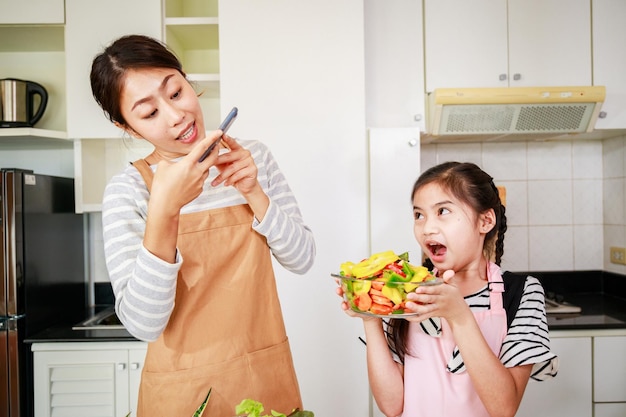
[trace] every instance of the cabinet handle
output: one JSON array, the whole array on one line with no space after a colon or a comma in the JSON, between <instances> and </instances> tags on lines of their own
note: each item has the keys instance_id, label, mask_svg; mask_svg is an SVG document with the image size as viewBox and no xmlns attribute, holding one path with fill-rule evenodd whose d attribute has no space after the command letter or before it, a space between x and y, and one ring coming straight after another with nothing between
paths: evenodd
<instances>
[{"instance_id":1,"label":"cabinet handle","mask_svg":"<svg viewBox=\"0 0 626 417\"><path fill-rule=\"evenodd\" d=\"M422 115L420 114L415 114L414 117L414 121L417 121L418 122L422 120Z\"/></svg>"},{"instance_id":2,"label":"cabinet handle","mask_svg":"<svg viewBox=\"0 0 626 417\"><path fill-rule=\"evenodd\" d=\"M414 147L418 145L418 140L416 139L412 139L408 141L408 145L411 147Z\"/></svg>"},{"instance_id":3,"label":"cabinet handle","mask_svg":"<svg viewBox=\"0 0 626 417\"><path fill-rule=\"evenodd\" d=\"M135 370L139 369L140 365L138 364L140 363L134 362L130 364L130 368L131 370Z\"/></svg>"},{"instance_id":4,"label":"cabinet handle","mask_svg":"<svg viewBox=\"0 0 626 417\"><path fill-rule=\"evenodd\" d=\"M517 73L513 75L513 79L516 81L519 81L521 78L521 74Z\"/></svg>"},{"instance_id":5,"label":"cabinet handle","mask_svg":"<svg viewBox=\"0 0 626 417\"><path fill-rule=\"evenodd\" d=\"M600 111L598 115L598 119L599 118L603 119L606 118L607 114L608 113L604 111Z\"/></svg>"},{"instance_id":6,"label":"cabinet handle","mask_svg":"<svg viewBox=\"0 0 626 417\"><path fill-rule=\"evenodd\" d=\"M499 80L502 81L508 80L507 79L507 74L500 74L499 76Z\"/></svg>"},{"instance_id":7,"label":"cabinet handle","mask_svg":"<svg viewBox=\"0 0 626 417\"><path fill-rule=\"evenodd\" d=\"M118 363L117 366L118 371L122 371L126 369L126 364L124 363Z\"/></svg>"}]
</instances>

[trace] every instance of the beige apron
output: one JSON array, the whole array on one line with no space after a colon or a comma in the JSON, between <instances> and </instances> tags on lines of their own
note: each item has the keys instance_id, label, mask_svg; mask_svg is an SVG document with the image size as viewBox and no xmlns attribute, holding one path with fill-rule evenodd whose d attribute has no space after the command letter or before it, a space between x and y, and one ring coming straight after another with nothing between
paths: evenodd
<instances>
[{"instance_id":1,"label":"beige apron","mask_svg":"<svg viewBox=\"0 0 626 417\"><path fill-rule=\"evenodd\" d=\"M295 408L302 408L301 399L278 297L269 248L264 237L252 230L253 213L247 204L181 215L180 219L177 246L183 257L183 263L177 279L175 306L166 329L156 341L149 344L141 381L137 417L191 417L212 387L211 396L204 417L235 417L235 406L247 398L262 402L268 415L271 409L288 414ZM132 164L140 171L150 191L153 174L147 162L140 160Z\"/></svg>"}]
</instances>

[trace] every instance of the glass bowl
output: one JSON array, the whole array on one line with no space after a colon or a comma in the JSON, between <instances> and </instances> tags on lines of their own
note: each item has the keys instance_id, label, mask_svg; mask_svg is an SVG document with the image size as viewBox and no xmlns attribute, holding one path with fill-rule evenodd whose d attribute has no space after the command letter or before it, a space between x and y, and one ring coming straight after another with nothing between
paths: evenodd
<instances>
[{"instance_id":1,"label":"glass bowl","mask_svg":"<svg viewBox=\"0 0 626 417\"><path fill-rule=\"evenodd\" d=\"M386 318L399 318L412 316L418 314L405 309L406 296L420 286L440 285L444 281L438 278L433 278L424 281L402 282L397 281L391 282L373 278L367 279L359 279L352 277L348 277L337 274L331 274L332 277L338 280L343 290L344 299L352 311L363 315Z\"/></svg>"}]
</instances>

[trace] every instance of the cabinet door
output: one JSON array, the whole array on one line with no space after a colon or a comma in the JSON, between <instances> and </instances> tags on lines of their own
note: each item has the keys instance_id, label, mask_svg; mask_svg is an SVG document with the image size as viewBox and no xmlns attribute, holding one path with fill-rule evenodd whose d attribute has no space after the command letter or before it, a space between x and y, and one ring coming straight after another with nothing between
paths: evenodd
<instances>
[{"instance_id":1,"label":"cabinet door","mask_svg":"<svg viewBox=\"0 0 626 417\"><path fill-rule=\"evenodd\" d=\"M559 368L558 375L550 380L539 382L530 380L516 417L534 417L539 416L562 417L588 417L592 415L592 367L591 360L592 356L591 345L591 337L580 337L576 338L551 338L551 349L559 356Z\"/></svg>"},{"instance_id":2,"label":"cabinet door","mask_svg":"<svg viewBox=\"0 0 626 417\"><path fill-rule=\"evenodd\" d=\"M137 0L129 2L124 0L112 0L104 2L100 0L66 0L66 20L65 33L67 112L67 136L73 139L84 138L119 138L122 132L107 120L92 96L89 77L92 61L96 54L112 41L122 35L131 34L144 34L161 39L161 0Z\"/></svg>"},{"instance_id":3,"label":"cabinet door","mask_svg":"<svg viewBox=\"0 0 626 417\"><path fill-rule=\"evenodd\" d=\"M594 337L594 402L626 402L626 336L620 337L608 337Z\"/></svg>"},{"instance_id":4,"label":"cabinet door","mask_svg":"<svg viewBox=\"0 0 626 417\"><path fill-rule=\"evenodd\" d=\"M64 24L64 4L63 0L0 0L0 24Z\"/></svg>"},{"instance_id":5,"label":"cabinet door","mask_svg":"<svg viewBox=\"0 0 626 417\"><path fill-rule=\"evenodd\" d=\"M395 129L370 129L369 135L370 199L370 232L371 252L375 253L387 250L393 250L397 253L409 252L411 262L415 264L421 264L421 251L413 233L413 214L411 193L415 180L420 176L420 153L419 130L414 128L397 128Z\"/></svg>"},{"instance_id":6,"label":"cabinet door","mask_svg":"<svg viewBox=\"0 0 626 417\"><path fill-rule=\"evenodd\" d=\"M365 67L367 107L367 125L371 127L418 127L425 131L424 94L424 73L422 15L422 3L412 0L395 0L390 3L377 0L365 0Z\"/></svg>"},{"instance_id":7,"label":"cabinet door","mask_svg":"<svg viewBox=\"0 0 626 417\"><path fill-rule=\"evenodd\" d=\"M626 128L626 77L624 77L624 69L626 65L626 48L624 48L624 39L626 39L626 26L623 21L626 14L626 3L622 0L593 0L593 84L606 87L607 94L605 102L602 107L602 111L606 113L606 117L598 119L596 125L597 129L621 129Z\"/></svg>"},{"instance_id":8,"label":"cabinet door","mask_svg":"<svg viewBox=\"0 0 626 417\"><path fill-rule=\"evenodd\" d=\"M594 404L594 417L622 417L626 416L626 403L613 403L609 404Z\"/></svg>"},{"instance_id":9,"label":"cabinet door","mask_svg":"<svg viewBox=\"0 0 626 417\"><path fill-rule=\"evenodd\" d=\"M590 85L592 81L590 0L508 0L508 20L509 86L569 86Z\"/></svg>"},{"instance_id":10,"label":"cabinet door","mask_svg":"<svg viewBox=\"0 0 626 417\"><path fill-rule=\"evenodd\" d=\"M426 91L431 92L437 88L446 87L459 88L482 87L504 87L508 85L507 76L507 0L477 0L473 1L457 0L424 0L424 30Z\"/></svg>"},{"instance_id":11,"label":"cabinet door","mask_svg":"<svg viewBox=\"0 0 626 417\"><path fill-rule=\"evenodd\" d=\"M128 355L127 350L92 350L90 351L43 351L34 353L34 381L35 415L39 417L64 416L124 416L129 412Z\"/></svg>"},{"instance_id":12,"label":"cabinet door","mask_svg":"<svg viewBox=\"0 0 626 417\"><path fill-rule=\"evenodd\" d=\"M131 412L131 417L136 417L139 388L141 378L141 374L145 359L147 348L140 349L130 349L128 352L129 374L129 389L128 393L129 397L129 409Z\"/></svg>"}]
</instances>

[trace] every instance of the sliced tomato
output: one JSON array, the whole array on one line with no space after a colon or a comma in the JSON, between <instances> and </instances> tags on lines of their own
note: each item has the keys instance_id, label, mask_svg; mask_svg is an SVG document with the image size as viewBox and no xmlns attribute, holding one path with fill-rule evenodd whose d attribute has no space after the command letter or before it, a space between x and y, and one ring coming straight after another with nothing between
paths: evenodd
<instances>
[{"instance_id":1,"label":"sliced tomato","mask_svg":"<svg viewBox=\"0 0 626 417\"><path fill-rule=\"evenodd\" d=\"M371 308L372 302L372 300L370 296L366 293L360 295L354 299L354 302L357 308L362 311L367 311Z\"/></svg>"},{"instance_id":2,"label":"sliced tomato","mask_svg":"<svg viewBox=\"0 0 626 417\"><path fill-rule=\"evenodd\" d=\"M394 309L390 306L386 305L381 305L376 303L372 303L372 305L369 311L374 314L385 315L391 314L393 310Z\"/></svg>"}]
</instances>

